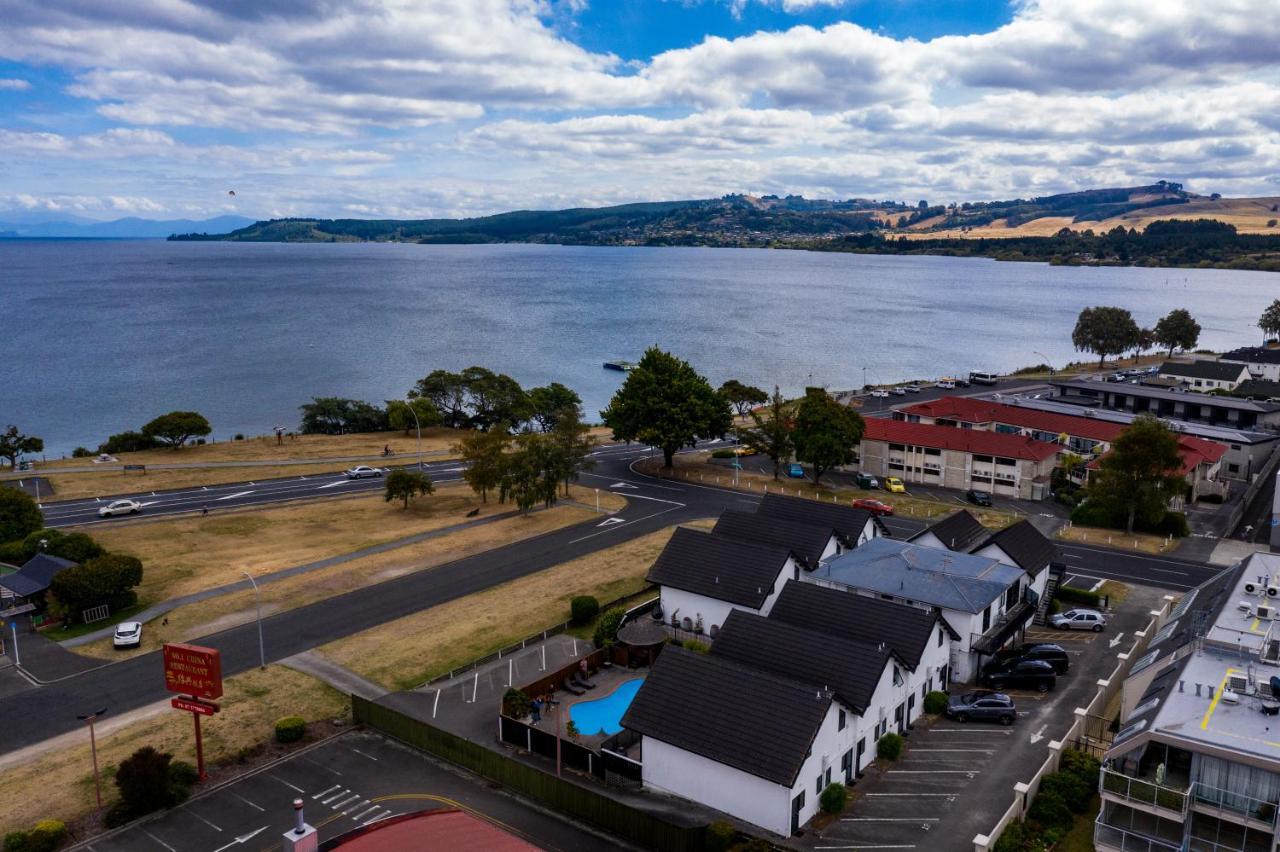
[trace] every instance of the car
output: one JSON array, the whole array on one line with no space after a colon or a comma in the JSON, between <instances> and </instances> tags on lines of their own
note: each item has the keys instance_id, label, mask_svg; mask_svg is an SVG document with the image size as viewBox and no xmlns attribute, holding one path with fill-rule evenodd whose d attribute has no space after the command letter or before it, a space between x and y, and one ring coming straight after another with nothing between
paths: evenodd
<instances>
[{"instance_id":1,"label":"car","mask_svg":"<svg viewBox=\"0 0 1280 852\"><path fill-rule=\"evenodd\" d=\"M1049 663L1058 675L1066 674L1070 668L1070 658L1066 651L1059 645L1051 643L1024 643L1018 647L998 652L992 661L984 667L984 671L993 671L1009 663L1025 660L1039 660Z\"/></svg>"},{"instance_id":2,"label":"car","mask_svg":"<svg viewBox=\"0 0 1280 852\"><path fill-rule=\"evenodd\" d=\"M111 517L119 515L128 515L140 513L144 505L138 501L130 499L121 499L113 501L102 507L98 510L99 517Z\"/></svg>"},{"instance_id":3,"label":"car","mask_svg":"<svg viewBox=\"0 0 1280 852\"><path fill-rule=\"evenodd\" d=\"M942 389L953 389L957 386L954 381L949 379L943 379L936 382L936 387Z\"/></svg>"},{"instance_id":4,"label":"car","mask_svg":"<svg viewBox=\"0 0 1280 852\"><path fill-rule=\"evenodd\" d=\"M142 623L135 621L121 622L115 629L112 640L113 648L136 647L140 645L142 630Z\"/></svg>"},{"instance_id":5,"label":"car","mask_svg":"<svg viewBox=\"0 0 1280 852\"><path fill-rule=\"evenodd\" d=\"M745 457L757 455L759 451L757 448L749 446L738 446L733 451L734 455L740 457Z\"/></svg>"},{"instance_id":6,"label":"car","mask_svg":"<svg viewBox=\"0 0 1280 852\"><path fill-rule=\"evenodd\" d=\"M383 470L365 465L360 465L344 471L347 479L378 478L383 476Z\"/></svg>"},{"instance_id":7,"label":"car","mask_svg":"<svg viewBox=\"0 0 1280 852\"><path fill-rule=\"evenodd\" d=\"M871 498L861 498L853 501L851 505L856 508L867 510L876 516L891 516L895 513L892 506L881 501Z\"/></svg>"},{"instance_id":8,"label":"car","mask_svg":"<svg viewBox=\"0 0 1280 852\"><path fill-rule=\"evenodd\" d=\"M983 674L982 679L984 683L999 691L1010 687L1032 689L1042 693L1052 690L1056 685L1056 671L1050 663L1042 660L1014 660L994 667Z\"/></svg>"},{"instance_id":9,"label":"car","mask_svg":"<svg viewBox=\"0 0 1280 852\"><path fill-rule=\"evenodd\" d=\"M1053 627L1066 630L1091 630L1095 632L1101 632L1105 627L1107 622L1104 616L1095 610L1085 609L1073 609L1062 613L1054 615L1050 620Z\"/></svg>"},{"instance_id":10,"label":"car","mask_svg":"<svg viewBox=\"0 0 1280 852\"><path fill-rule=\"evenodd\" d=\"M907 392L904 387L895 387L891 389L891 394L898 396L905 396Z\"/></svg>"},{"instance_id":11,"label":"car","mask_svg":"<svg viewBox=\"0 0 1280 852\"><path fill-rule=\"evenodd\" d=\"M969 387L970 383L967 379L958 377L954 380L956 387Z\"/></svg>"},{"instance_id":12,"label":"car","mask_svg":"<svg viewBox=\"0 0 1280 852\"><path fill-rule=\"evenodd\" d=\"M918 385L911 384L903 386L903 390L908 393L919 394L921 389Z\"/></svg>"},{"instance_id":13,"label":"car","mask_svg":"<svg viewBox=\"0 0 1280 852\"><path fill-rule=\"evenodd\" d=\"M879 483L875 476L864 473L859 473L855 475L855 483L859 488L870 489L879 489Z\"/></svg>"},{"instance_id":14,"label":"car","mask_svg":"<svg viewBox=\"0 0 1280 852\"><path fill-rule=\"evenodd\" d=\"M805 472L801 464L797 463L791 463L788 468L788 476L794 478L802 478L805 476Z\"/></svg>"},{"instance_id":15,"label":"car","mask_svg":"<svg viewBox=\"0 0 1280 852\"><path fill-rule=\"evenodd\" d=\"M870 392L869 396L873 398L888 398L890 394L887 390L883 389L875 389Z\"/></svg>"},{"instance_id":16,"label":"car","mask_svg":"<svg viewBox=\"0 0 1280 852\"><path fill-rule=\"evenodd\" d=\"M891 476L884 479L884 489L891 493L906 493L906 489L904 484L900 478Z\"/></svg>"},{"instance_id":17,"label":"car","mask_svg":"<svg viewBox=\"0 0 1280 852\"><path fill-rule=\"evenodd\" d=\"M965 497L968 502L975 505L985 507L989 507L993 506L990 494L984 491L971 489L965 492Z\"/></svg>"},{"instance_id":18,"label":"car","mask_svg":"<svg viewBox=\"0 0 1280 852\"><path fill-rule=\"evenodd\" d=\"M948 717L960 722L977 721L993 721L1006 726L1015 723L1017 716L1017 709L1012 699L1006 694L987 691L978 691L950 698L945 712Z\"/></svg>"}]
</instances>

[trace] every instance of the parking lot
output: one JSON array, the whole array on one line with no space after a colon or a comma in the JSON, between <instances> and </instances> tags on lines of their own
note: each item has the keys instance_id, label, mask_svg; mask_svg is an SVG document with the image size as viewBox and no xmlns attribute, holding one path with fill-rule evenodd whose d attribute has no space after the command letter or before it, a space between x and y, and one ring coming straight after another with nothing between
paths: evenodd
<instances>
[{"instance_id":1,"label":"parking lot","mask_svg":"<svg viewBox=\"0 0 1280 852\"><path fill-rule=\"evenodd\" d=\"M1071 671L1059 678L1055 689L1043 695L1029 690L1006 690L1018 707L1018 721L1010 727L984 723L959 723L941 716L930 724L921 722L910 732L903 755L894 764L874 765L854 787L852 802L838 819L819 831L810 831L798 841L805 848L817 850L876 849L971 850L973 837L990 829L996 818L1013 800L1013 783L1029 779L1046 756L1048 742L1063 734L1072 723L1075 708L1087 705L1095 693L1097 680L1113 670L1117 653L1127 649L1163 593L1159 590L1136 588L1112 616L1107 630L1101 633L1056 631L1050 628L1034 628L1027 631L1026 642L1057 642L1071 655ZM978 689L971 685L952 685L953 696Z\"/></svg>"}]
</instances>

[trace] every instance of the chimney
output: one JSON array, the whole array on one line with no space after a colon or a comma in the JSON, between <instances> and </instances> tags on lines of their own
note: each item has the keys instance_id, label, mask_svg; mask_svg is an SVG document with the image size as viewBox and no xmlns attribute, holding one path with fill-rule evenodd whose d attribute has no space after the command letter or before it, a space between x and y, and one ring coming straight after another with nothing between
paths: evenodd
<instances>
[{"instance_id":1,"label":"chimney","mask_svg":"<svg viewBox=\"0 0 1280 852\"><path fill-rule=\"evenodd\" d=\"M319 846L317 830L306 823L303 810L304 804L302 799L295 799L293 803L295 824L293 828L285 832L282 839L282 852L317 852Z\"/></svg>"}]
</instances>

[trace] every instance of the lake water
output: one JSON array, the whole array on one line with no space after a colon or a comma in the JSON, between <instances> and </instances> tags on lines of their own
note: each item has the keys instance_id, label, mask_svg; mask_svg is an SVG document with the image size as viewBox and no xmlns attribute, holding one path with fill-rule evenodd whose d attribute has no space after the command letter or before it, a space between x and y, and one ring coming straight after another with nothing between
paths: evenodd
<instances>
[{"instance_id":1,"label":"lake water","mask_svg":"<svg viewBox=\"0 0 1280 852\"><path fill-rule=\"evenodd\" d=\"M689 360L715 383L731 377L795 392L809 382L844 389L873 383L990 370L1007 370L1047 360L1059 365L1076 356L1069 339L1078 310L1091 304L1122 305L1148 326L1173 307L1187 307L1204 326L1201 345L1217 349L1258 343L1256 317L1280 292L1280 276L1267 273L1203 270L1065 267L968 259L729 249L371 244L168 243L161 241L0 241L0 422L43 436L50 456L97 443L171 409L197 409L210 418L219 439L299 423L298 406L312 396L339 395L378 401L398 397L433 368L461 369L474 363L511 374L527 387L558 380L580 392L593 419L623 378L600 367L605 359L634 359L655 343Z\"/></svg>"}]
</instances>

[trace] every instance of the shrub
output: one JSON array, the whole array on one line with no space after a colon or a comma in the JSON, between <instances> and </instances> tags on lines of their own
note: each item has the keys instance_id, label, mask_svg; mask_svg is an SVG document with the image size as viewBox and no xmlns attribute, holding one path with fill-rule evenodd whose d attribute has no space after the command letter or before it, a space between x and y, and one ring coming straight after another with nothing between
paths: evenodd
<instances>
[{"instance_id":1,"label":"shrub","mask_svg":"<svg viewBox=\"0 0 1280 852\"><path fill-rule=\"evenodd\" d=\"M169 766L172 756L168 753L163 753L150 746L143 746L119 764L114 781L121 792L123 809L121 815L125 821L171 805L175 802L175 795L169 776Z\"/></svg>"},{"instance_id":2,"label":"shrub","mask_svg":"<svg viewBox=\"0 0 1280 852\"><path fill-rule=\"evenodd\" d=\"M1073 813L1083 813L1088 809L1089 803L1096 781L1091 785L1073 773L1059 771L1054 773L1046 774L1042 779L1038 795L1056 795Z\"/></svg>"},{"instance_id":3,"label":"shrub","mask_svg":"<svg viewBox=\"0 0 1280 852\"><path fill-rule=\"evenodd\" d=\"M241 433L235 433L233 440L237 441L241 441L245 440L245 436Z\"/></svg>"},{"instance_id":4,"label":"shrub","mask_svg":"<svg viewBox=\"0 0 1280 852\"><path fill-rule=\"evenodd\" d=\"M735 457L734 451L730 449L719 449L711 452L711 458L718 459L730 459Z\"/></svg>"},{"instance_id":5,"label":"shrub","mask_svg":"<svg viewBox=\"0 0 1280 852\"><path fill-rule=\"evenodd\" d=\"M1087 784L1091 789L1096 787L1101 765L1099 759L1079 749L1065 749L1062 754L1060 762L1059 771L1073 775Z\"/></svg>"},{"instance_id":6,"label":"shrub","mask_svg":"<svg viewBox=\"0 0 1280 852\"><path fill-rule=\"evenodd\" d=\"M923 701L923 709L925 713L934 715L944 713L948 704L949 698L946 692L936 690L927 693Z\"/></svg>"},{"instance_id":7,"label":"shrub","mask_svg":"<svg viewBox=\"0 0 1280 852\"><path fill-rule=\"evenodd\" d=\"M277 720L275 724L275 737L278 743L289 743L296 742L302 739L305 733L305 721L301 716L291 715Z\"/></svg>"},{"instance_id":8,"label":"shrub","mask_svg":"<svg viewBox=\"0 0 1280 852\"><path fill-rule=\"evenodd\" d=\"M1008 824L993 847L993 852L1022 852L1027 845L1027 831L1023 821L1015 821Z\"/></svg>"},{"instance_id":9,"label":"shrub","mask_svg":"<svg viewBox=\"0 0 1280 852\"><path fill-rule=\"evenodd\" d=\"M84 447L80 446L75 448L72 452L72 458L82 458L89 457L93 455L92 451Z\"/></svg>"},{"instance_id":10,"label":"shrub","mask_svg":"<svg viewBox=\"0 0 1280 852\"><path fill-rule=\"evenodd\" d=\"M580 731L574 721L570 720L567 724L565 728L566 735L570 738L576 740L580 735Z\"/></svg>"},{"instance_id":11,"label":"shrub","mask_svg":"<svg viewBox=\"0 0 1280 852\"><path fill-rule=\"evenodd\" d=\"M619 607L615 607L605 612L600 618L594 631L593 640L597 648L602 648L612 646L616 640L617 633L625 616L625 610Z\"/></svg>"},{"instance_id":12,"label":"shrub","mask_svg":"<svg viewBox=\"0 0 1280 852\"><path fill-rule=\"evenodd\" d=\"M1124 531L1126 529L1127 517L1125 511L1117 511L1095 500L1088 500L1081 503L1072 510L1070 517L1073 524ZM1134 531L1185 538L1189 533L1185 514L1176 512L1168 512L1156 523L1149 523L1140 518L1135 519Z\"/></svg>"},{"instance_id":13,"label":"shrub","mask_svg":"<svg viewBox=\"0 0 1280 852\"><path fill-rule=\"evenodd\" d=\"M531 707L531 698L519 688L512 687L507 689L503 696L503 711L508 717L519 718L529 714Z\"/></svg>"},{"instance_id":14,"label":"shrub","mask_svg":"<svg viewBox=\"0 0 1280 852\"><path fill-rule=\"evenodd\" d=\"M570 602L571 618L573 623L581 625L590 622L599 612L599 601L593 596L585 595L573 597Z\"/></svg>"},{"instance_id":15,"label":"shrub","mask_svg":"<svg viewBox=\"0 0 1280 852\"><path fill-rule=\"evenodd\" d=\"M195 766L186 761L176 760L171 762L169 769L169 778L172 783L181 786L189 788L195 785L199 779L198 772Z\"/></svg>"},{"instance_id":16,"label":"shrub","mask_svg":"<svg viewBox=\"0 0 1280 852\"><path fill-rule=\"evenodd\" d=\"M710 852L727 852L735 839L737 833L733 825L726 821L718 820L708 825L705 832L704 848Z\"/></svg>"},{"instance_id":17,"label":"shrub","mask_svg":"<svg viewBox=\"0 0 1280 852\"><path fill-rule=\"evenodd\" d=\"M684 643L684 647L688 650L701 654L708 654L710 651L710 647L708 644L695 640L689 640Z\"/></svg>"},{"instance_id":18,"label":"shrub","mask_svg":"<svg viewBox=\"0 0 1280 852\"><path fill-rule=\"evenodd\" d=\"M38 822L30 833L25 848L26 852L54 852L62 843L66 839L67 829L62 821L54 819L46 819Z\"/></svg>"},{"instance_id":19,"label":"shrub","mask_svg":"<svg viewBox=\"0 0 1280 852\"><path fill-rule=\"evenodd\" d=\"M881 737L877 743L877 756L882 759L890 761L895 761L901 754L903 747L904 740L899 734L890 732Z\"/></svg>"},{"instance_id":20,"label":"shrub","mask_svg":"<svg viewBox=\"0 0 1280 852\"><path fill-rule=\"evenodd\" d=\"M125 431L111 436L98 447L98 453L113 454L146 450L154 448L157 444L155 440L137 431Z\"/></svg>"},{"instance_id":21,"label":"shrub","mask_svg":"<svg viewBox=\"0 0 1280 852\"><path fill-rule=\"evenodd\" d=\"M1075 820L1070 810L1058 795L1043 790L1035 799L1027 813L1027 818L1032 821L1038 823L1048 829L1069 830Z\"/></svg>"},{"instance_id":22,"label":"shrub","mask_svg":"<svg viewBox=\"0 0 1280 852\"><path fill-rule=\"evenodd\" d=\"M843 810L846 804L848 796L845 786L839 782L830 784L820 793L820 806L823 812L830 814L836 814Z\"/></svg>"},{"instance_id":23,"label":"shrub","mask_svg":"<svg viewBox=\"0 0 1280 852\"><path fill-rule=\"evenodd\" d=\"M118 800L115 804L108 808L104 815L104 825L108 828L115 828L124 825L134 818L134 815L126 802Z\"/></svg>"},{"instance_id":24,"label":"shrub","mask_svg":"<svg viewBox=\"0 0 1280 852\"><path fill-rule=\"evenodd\" d=\"M1056 598L1064 602L1094 607L1099 605L1101 597L1098 593L1068 586L1060 586L1055 593Z\"/></svg>"},{"instance_id":25,"label":"shrub","mask_svg":"<svg viewBox=\"0 0 1280 852\"><path fill-rule=\"evenodd\" d=\"M4 839L3 852L28 852L29 848L30 832L23 830L16 830L5 834Z\"/></svg>"},{"instance_id":26,"label":"shrub","mask_svg":"<svg viewBox=\"0 0 1280 852\"><path fill-rule=\"evenodd\" d=\"M15 565L20 565L25 559L25 552L22 539L14 541L0 543L0 562Z\"/></svg>"}]
</instances>

